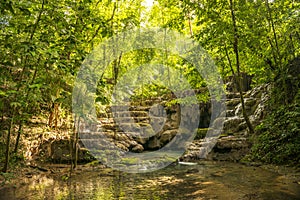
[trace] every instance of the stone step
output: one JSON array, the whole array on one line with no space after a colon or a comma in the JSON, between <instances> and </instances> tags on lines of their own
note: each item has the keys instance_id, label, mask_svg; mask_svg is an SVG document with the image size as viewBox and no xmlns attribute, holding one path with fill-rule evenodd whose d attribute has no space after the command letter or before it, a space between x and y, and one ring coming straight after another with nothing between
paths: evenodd
<instances>
[{"instance_id":1,"label":"stone step","mask_svg":"<svg viewBox=\"0 0 300 200\"><path fill-rule=\"evenodd\" d=\"M227 94L226 92L226 97L227 99L240 98L240 94L238 93L228 92Z\"/></svg>"},{"instance_id":2,"label":"stone step","mask_svg":"<svg viewBox=\"0 0 300 200\"><path fill-rule=\"evenodd\" d=\"M141 106L150 107L156 104L165 104L166 102L165 100L158 98L160 99L154 99L146 100L135 102L131 102L131 105L134 106Z\"/></svg>"},{"instance_id":3,"label":"stone step","mask_svg":"<svg viewBox=\"0 0 300 200\"><path fill-rule=\"evenodd\" d=\"M106 112L110 112L114 111L113 112L117 111L120 112L125 111L129 111L127 110L131 107L130 105L122 104L120 105L113 105L107 106L106 111Z\"/></svg>"},{"instance_id":4,"label":"stone step","mask_svg":"<svg viewBox=\"0 0 300 200\"><path fill-rule=\"evenodd\" d=\"M103 119L107 118L124 117L148 117L149 115L147 111L130 111L126 110L128 111L115 111L113 112L109 111L105 113L98 114L98 118L103 118Z\"/></svg>"},{"instance_id":5,"label":"stone step","mask_svg":"<svg viewBox=\"0 0 300 200\"><path fill-rule=\"evenodd\" d=\"M131 111L144 111L148 112L149 111L151 107L149 106L132 106L128 109Z\"/></svg>"},{"instance_id":6,"label":"stone step","mask_svg":"<svg viewBox=\"0 0 300 200\"><path fill-rule=\"evenodd\" d=\"M112 118L114 119L114 123L146 123L150 124L150 117L114 117L116 118Z\"/></svg>"},{"instance_id":7,"label":"stone step","mask_svg":"<svg viewBox=\"0 0 300 200\"><path fill-rule=\"evenodd\" d=\"M102 113L97 113L97 118L109 118L113 115L109 112L100 112Z\"/></svg>"},{"instance_id":8,"label":"stone step","mask_svg":"<svg viewBox=\"0 0 300 200\"><path fill-rule=\"evenodd\" d=\"M135 111L116 111L112 113L112 116L115 117L147 117L149 115L148 112L144 111L137 111L133 110Z\"/></svg>"},{"instance_id":9,"label":"stone step","mask_svg":"<svg viewBox=\"0 0 300 200\"><path fill-rule=\"evenodd\" d=\"M88 134L83 134L85 135L80 134L80 140L83 141L87 140L90 141L94 140L95 141L116 141L134 141L133 137L134 138L142 138L140 133L132 132L123 132L119 131L117 132L109 131L105 131L103 132L96 132Z\"/></svg>"},{"instance_id":10,"label":"stone step","mask_svg":"<svg viewBox=\"0 0 300 200\"><path fill-rule=\"evenodd\" d=\"M163 117L135 117L137 118L129 117L124 117L122 118L100 118L99 120L101 124L101 125L98 126L108 129L114 129L114 127L120 125L125 124L126 127L126 124L133 124L141 126L150 126L151 123L152 125L157 123L159 124L163 123L167 121L167 118Z\"/></svg>"},{"instance_id":11,"label":"stone step","mask_svg":"<svg viewBox=\"0 0 300 200\"><path fill-rule=\"evenodd\" d=\"M245 98L244 100L246 108L247 106L250 107L254 106L259 100L260 99L249 97L251 98Z\"/></svg>"},{"instance_id":12,"label":"stone step","mask_svg":"<svg viewBox=\"0 0 300 200\"><path fill-rule=\"evenodd\" d=\"M102 118L98 118L98 121L102 124L100 126L103 124L110 124L114 123L114 118L110 117L106 117L104 118L103 116Z\"/></svg>"},{"instance_id":13,"label":"stone step","mask_svg":"<svg viewBox=\"0 0 300 200\"><path fill-rule=\"evenodd\" d=\"M226 133L234 133L242 130L246 128L244 124L244 120L243 117L233 116L235 117L227 117L225 121L224 120L223 132Z\"/></svg>"},{"instance_id":14,"label":"stone step","mask_svg":"<svg viewBox=\"0 0 300 200\"><path fill-rule=\"evenodd\" d=\"M170 94L168 94L164 95L155 97L145 98L147 99L143 98L142 98L138 100L127 99L127 100L119 101L125 104L129 104L127 105L131 104L131 105L135 103L146 102L161 102L167 100L168 100L174 96Z\"/></svg>"},{"instance_id":15,"label":"stone step","mask_svg":"<svg viewBox=\"0 0 300 200\"><path fill-rule=\"evenodd\" d=\"M251 145L247 138L243 137L229 136L226 137L218 138L215 145L212 145L215 143L205 143L204 140L196 140L188 146L187 151L180 159L186 161L196 160L200 158L205 159L212 160L210 159L217 160L228 160L226 161L238 160L242 158L248 151L250 149ZM235 152L236 157L232 157L232 152ZM213 147L212 151L207 151L212 147Z\"/></svg>"},{"instance_id":16,"label":"stone step","mask_svg":"<svg viewBox=\"0 0 300 200\"><path fill-rule=\"evenodd\" d=\"M102 123L101 128L105 130L120 131L125 130L123 131L132 132L139 132L141 129L141 127L145 127L146 126L150 127L151 125L147 123L142 123L142 122L140 123L119 123L103 124Z\"/></svg>"},{"instance_id":17,"label":"stone step","mask_svg":"<svg viewBox=\"0 0 300 200\"><path fill-rule=\"evenodd\" d=\"M110 105L112 106L108 106L105 111L108 113L117 112L119 112L134 111L132 112L137 111L146 111L148 112L150 110L151 106L132 105Z\"/></svg>"},{"instance_id":18,"label":"stone step","mask_svg":"<svg viewBox=\"0 0 300 200\"><path fill-rule=\"evenodd\" d=\"M226 110L226 117L234 117L235 115L235 110Z\"/></svg>"},{"instance_id":19,"label":"stone step","mask_svg":"<svg viewBox=\"0 0 300 200\"><path fill-rule=\"evenodd\" d=\"M240 98L233 98L231 99L227 99L225 103L227 108L233 108L239 104L240 102Z\"/></svg>"}]
</instances>

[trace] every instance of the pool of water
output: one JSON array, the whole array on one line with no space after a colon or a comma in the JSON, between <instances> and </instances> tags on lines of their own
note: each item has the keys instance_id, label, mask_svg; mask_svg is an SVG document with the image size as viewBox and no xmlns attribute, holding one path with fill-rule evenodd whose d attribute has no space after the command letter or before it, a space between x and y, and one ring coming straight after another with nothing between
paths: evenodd
<instances>
[{"instance_id":1,"label":"pool of water","mask_svg":"<svg viewBox=\"0 0 300 200\"><path fill-rule=\"evenodd\" d=\"M286 199L293 200L300 199L300 186L297 177L293 177L268 170L264 168L231 163L217 162L204 162L194 166L172 165L158 171L147 173L136 173L138 174L125 173L110 169L95 168L91 167L79 169L70 177L67 172L68 168L47 173L36 173L24 178L14 185L0 190L0 199L10 200L11 199L34 200L51 199L55 200L60 199L70 199L114 200L118 199L123 200L186 200L207 200L214 199L229 200L266 199L277 200Z\"/></svg>"}]
</instances>

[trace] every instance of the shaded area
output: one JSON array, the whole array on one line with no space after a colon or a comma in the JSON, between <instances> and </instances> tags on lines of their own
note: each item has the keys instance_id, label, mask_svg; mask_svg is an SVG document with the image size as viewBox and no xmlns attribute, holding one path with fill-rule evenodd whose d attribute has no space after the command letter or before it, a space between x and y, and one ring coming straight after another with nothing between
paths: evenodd
<instances>
[{"instance_id":1,"label":"shaded area","mask_svg":"<svg viewBox=\"0 0 300 200\"><path fill-rule=\"evenodd\" d=\"M97 167L88 166L82 166L72 177L68 178L68 168L52 168L49 173L33 173L22 180L14 187L0 189L0 199L101 199L105 200L110 199L155 199L159 200L166 199L200 199L239 199L243 200L252 199L300 199L300 185L287 175L283 175L258 167L222 162L202 162L195 166L172 165L162 170L150 173L130 174Z\"/></svg>"}]
</instances>

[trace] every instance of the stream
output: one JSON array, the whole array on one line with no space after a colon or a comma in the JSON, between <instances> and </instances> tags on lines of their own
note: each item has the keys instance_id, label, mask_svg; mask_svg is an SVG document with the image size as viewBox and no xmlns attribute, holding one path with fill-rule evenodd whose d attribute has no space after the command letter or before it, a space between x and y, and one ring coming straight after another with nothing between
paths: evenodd
<instances>
[{"instance_id":1,"label":"stream","mask_svg":"<svg viewBox=\"0 0 300 200\"><path fill-rule=\"evenodd\" d=\"M0 190L0 199L9 200L43 200L41 199L54 200L64 199L73 200L81 199L102 200L174 200L212 200L210 199L231 200L267 199L275 200L288 199L286 200L300 199L299 171L296 175L276 172L275 167L271 170L265 167L250 166L234 163L205 161L193 166L177 165L173 164L161 170L149 173L140 173L134 174L121 172L107 168L102 168L91 166L82 166L70 177L68 177L68 167L54 167L46 173L37 171L28 174L12 186L6 186Z\"/></svg>"}]
</instances>

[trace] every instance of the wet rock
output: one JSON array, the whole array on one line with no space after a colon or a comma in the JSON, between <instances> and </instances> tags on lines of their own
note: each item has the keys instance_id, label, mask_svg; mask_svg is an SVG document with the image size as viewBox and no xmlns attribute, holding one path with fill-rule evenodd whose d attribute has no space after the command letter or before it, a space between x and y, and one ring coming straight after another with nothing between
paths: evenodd
<instances>
[{"instance_id":1,"label":"wet rock","mask_svg":"<svg viewBox=\"0 0 300 200\"><path fill-rule=\"evenodd\" d=\"M145 144L148 142L149 138L148 137L136 136L138 137L134 137L134 140L140 144L144 145Z\"/></svg>"},{"instance_id":2,"label":"wet rock","mask_svg":"<svg viewBox=\"0 0 300 200\"><path fill-rule=\"evenodd\" d=\"M133 152L140 153L144 151L144 147L142 145L138 144L134 146L131 150Z\"/></svg>"},{"instance_id":3,"label":"wet rock","mask_svg":"<svg viewBox=\"0 0 300 200\"><path fill-rule=\"evenodd\" d=\"M257 104L257 99L253 98L246 98L244 102L246 107L251 107L255 106L256 102Z\"/></svg>"},{"instance_id":4,"label":"wet rock","mask_svg":"<svg viewBox=\"0 0 300 200\"><path fill-rule=\"evenodd\" d=\"M243 130L247 129L247 125L245 121L244 121L238 125L237 132L243 131Z\"/></svg>"},{"instance_id":5,"label":"wet rock","mask_svg":"<svg viewBox=\"0 0 300 200\"><path fill-rule=\"evenodd\" d=\"M247 153L249 153L251 145L246 138L238 138L233 136L230 136L226 137L220 138L210 154L212 154L210 156L213 160L224 161L228 161L237 162L241 160Z\"/></svg>"},{"instance_id":6,"label":"wet rock","mask_svg":"<svg viewBox=\"0 0 300 200\"><path fill-rule=\"evenodd\" d=\"M152 136L146 144L145 143L146 149L153 150L159 149L161 146L160 147L160 142L156 136L153 137Z\"/></svg>"},{"instance_id":7,"label":"wet rock","mask_svg":"<svg viewBox=\"0 0 300 200\"><path fill-rule=\"evenodd\" d=\"M152 128L155 133L156 133L162 130L166 121L166 118L162 117L153 117L152 116L151 121L150 123Z\"/></svg>"},{"instance_id":8,"label":"wet rock","mask_svg":"<svg viewBox=\"0 0 300 200\"><path fill-rule=\"evenodd\" d=\"M235 99L230 99L227 101L226 102L226 106L229 107L234 107L238 105L240 103L240 99L238 98L233 98Z\"/></svg>"},{"instance_id":9,"label":"wet rock","mask_svg":"<svg viewBox=\"0 0 300 200\"><path fill-rule=\"evenodd\" d=\"M235 116L235 110L226 110L226 117L231 117Z\"/></svg>"},{"instance_id":10,"label":"wet rock","mask_svg":"<svg viewBox=\"0 0 300 200\"><path fill-rule=\"evenodd\" d=\"M218 139L217 143L214 148L216 151L226 149L236 149L249 148L250 144L247 140L246 138L238 138L233 136L229 136L227 137L223 137L219 139Z\"/></svg>"},{"instance_id":11,"label":"wet rock","mask_svg":"<svg viewBox=\"0 0 300 200\"><path fill-rule=\"evenodd\" d=\"M229 161L236 162L240 160L249 152L251 145L251 143L245 138L230 136L226 137L223 137L216 140L216 144L214 146L214 141L205 140L201 140L195 141L189 146L187 151L184 156L181 157L181 160L186 161L193 161L201 159L212 160L225 161Z\"/></svg>"},{"instance_id":12,"label":"wet rock","mask_svg":"<svg viewBox=\"0 0 300 200\"><path fill-rule=\"evenodd\" d=\"M244 121L244 119L240 117L236 116L235 117L231 117L226 119L224 122L224 129L223 129L225 133L233 133L238 131L238 125Z\"/></svg>"},{"instance_id":13,"label":"wet rock","mask_svg":"<svg viewBox=\"0 0 300 200\"><path fill-rule=\"evenodd\" d=\"M231 99L240 98L240 94L235 92L227 92L226 94L226 98L229 99Z\"/></svg>"},{"instance_id":14,"label":"wet rock","mask_svg":"<svg viewBox=\"0 0 300 200\"><path fill-rule=\"evenodd\" d=\"M255 112L254 113L253 117L253 121L258 121L262 120L265 115L265 105L263 104L259 104Z\"/></svg>"},{"instance_id":15,"label":"wet rock","mask_svg":"<svg viewBox=\"0 0 300 200\"><path fill-rule=\"evenodd\" d=\"M171 141L173 138L178 132L178 130L166 130L168 131L164 131L159 138L159 139L161 146L162 146L167 143Z\"/></svg>"}]
</instances>

